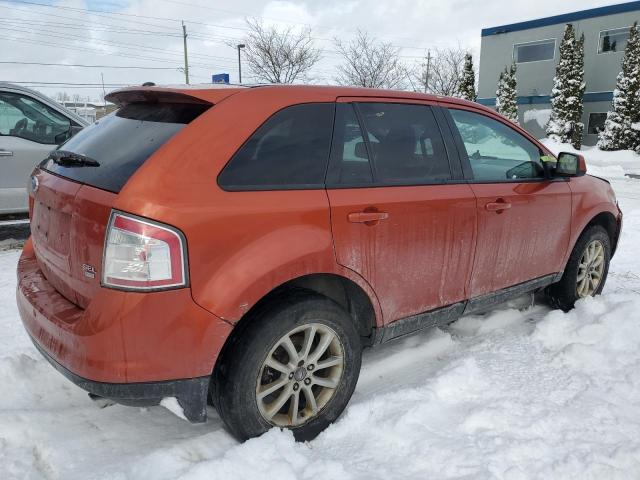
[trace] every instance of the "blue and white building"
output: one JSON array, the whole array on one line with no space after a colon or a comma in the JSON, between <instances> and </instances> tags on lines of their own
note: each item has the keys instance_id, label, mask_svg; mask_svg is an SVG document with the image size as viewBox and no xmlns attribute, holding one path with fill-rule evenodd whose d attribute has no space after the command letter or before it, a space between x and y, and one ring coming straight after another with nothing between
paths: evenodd
<instances>
[{"instance_id":1,"label":"blue and white building","mask_svg":"<svg viewBox=\"0 0 640 480\"><path fill-rule=\"evenodd\" d=\"M621 64L630 26L636 21L640 23L640 1L624 3L483 29L479 70L478 102L488 106L495 106L495 93L500 72L515 59L517 66L517 86L520 124L538 138L545 136L544 129L550 113L550 94L559 54L559 47L566 24L571 23L579 35L585 33L585 74L586 90L584 102L585 145L596 144L598 130L603 126L606 114L610 107L617 76L621 69Z\"/></svg>"}]
</instances>

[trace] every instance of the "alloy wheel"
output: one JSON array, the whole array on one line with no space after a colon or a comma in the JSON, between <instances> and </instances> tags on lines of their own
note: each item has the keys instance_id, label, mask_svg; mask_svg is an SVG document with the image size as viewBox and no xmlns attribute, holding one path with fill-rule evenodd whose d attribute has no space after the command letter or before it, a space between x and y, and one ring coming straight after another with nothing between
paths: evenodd
<instances>
[{"instance_id":1,"label":"alloy wheel","mask_svg":"<svg viewBox=\"0 0 640 480\"><path fill-rule=\"evenodd\" d=\"M344 349L338 336L334 330L323 324L313 323L295 328L278 340L268 354L261 367L256 386L256 398L259 411L263 418L272 425L283 427L294 427L302 425L317 415L333 397L341 380L344 369Z\"/></svg>"},{"instance_id":2,"label":"alloy wheel","mask_svg":"<svg viewBox=\"0 0 640 480\"><path fill-rule=\"evenodd\" d=\"M598 240L594 240L587 245L578 265L577 286L576 285L578 297L583 298L594 295L600 285L604 273L605 263L605 250L603 244Z\"/></svg>"}]
</instances>

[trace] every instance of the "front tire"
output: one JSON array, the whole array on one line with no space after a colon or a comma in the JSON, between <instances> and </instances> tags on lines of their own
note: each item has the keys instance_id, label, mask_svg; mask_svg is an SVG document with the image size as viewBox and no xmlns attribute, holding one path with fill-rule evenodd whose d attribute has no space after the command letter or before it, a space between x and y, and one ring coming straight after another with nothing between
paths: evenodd
<instances>
[{"instance_id":1,"label":"front tire","mask_svg":"<svg viewBox=\"0 0 640 480\"><path fill-rule=\"evenodd\" d=\"M583 232L576 243L560 281L548 287L545 291L547 297L554 308L559 308L565 311L571 310L578 299L600 294L605 284L608 273L611 254L611 242L607 232L602 226L596 225L590 227Z\"/></svg>"},{"instance_id":2,"label":"front tire","mask_svg":"<svg viewBox=\"0 0 640 480\"><path fill-rule=\"evenodd\" d=\"M248 319L249 324L242 331L229 351L225 353L214 376L213 392L218 412L232 434L241 441L260 435L273 427L290 429L298 441L311 440L338 418L346 406L355 388L360 370L362 349L359 336L350 316L331 299L309 292L296 292L262 308Z\"/></svg>"}]
</instances>

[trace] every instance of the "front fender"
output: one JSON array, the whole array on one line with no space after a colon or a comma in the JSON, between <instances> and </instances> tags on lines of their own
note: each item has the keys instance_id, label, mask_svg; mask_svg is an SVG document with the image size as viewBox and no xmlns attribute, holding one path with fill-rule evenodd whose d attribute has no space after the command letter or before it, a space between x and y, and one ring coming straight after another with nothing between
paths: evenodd
<instances>
[{"instance_id":1,"label":"front fender","mask_svg":"<svg viewBox=\"0 0 640 480\"><path fill-rule=\"evenodd\" d=\"M565 255L563 266L566 266L575 245L579 237L592 220L602 213L610 214L617 223L620 218L620 212L617 206L613 189L609 183L601 179L587 175L583 177L572 178L569 184L572 191L572 210L571 233L569 247Z\"/></svg>"}]
</instances>

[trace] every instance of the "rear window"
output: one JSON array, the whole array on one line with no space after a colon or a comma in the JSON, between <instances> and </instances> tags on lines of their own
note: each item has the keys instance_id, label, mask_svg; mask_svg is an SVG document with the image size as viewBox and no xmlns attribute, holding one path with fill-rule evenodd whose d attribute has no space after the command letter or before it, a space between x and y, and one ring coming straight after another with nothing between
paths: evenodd
<instances>
[{"instance_id":1,"label":"rear window","mask_svg":"<svg viewBox=\"0 0 640 480\"><path fill-rule=\"evenodd\" d=\"M83 130L58 148L62 151L82 155L97 162L100 166L59 165L48 158L40 167L50 172L84 184L117 193L137 170L152 154L189 123L209 108L209 104L155 103L134 103L123 107L111 114L97 121Z\"/></svg>"},{"instance_id":2,"label":"rear window","mask_svg":"<svg viewBox=\"0 0 640 480\"><path fill-rule=\"evenodd\" d=\"M232 158L220 174L218 180L220 186L227 190L253 190L308 189L324 188L324 180L329 154L333 124L334 103L317 103L291 106L277 112L264 123L246 142Z\"/></svg>"}]
</instances>

